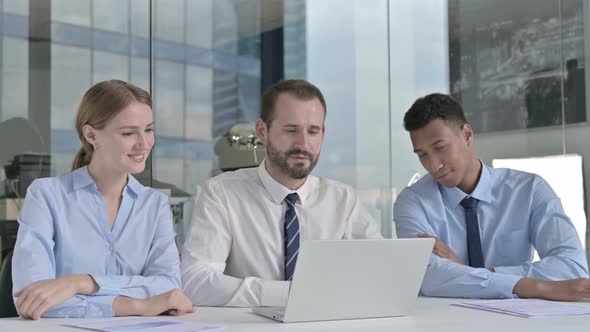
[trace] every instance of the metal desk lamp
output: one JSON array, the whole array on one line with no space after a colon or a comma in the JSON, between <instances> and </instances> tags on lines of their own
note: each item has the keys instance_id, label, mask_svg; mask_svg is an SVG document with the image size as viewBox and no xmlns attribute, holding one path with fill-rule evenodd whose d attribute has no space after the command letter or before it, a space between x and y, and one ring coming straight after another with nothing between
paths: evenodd
<instances>
[{"instance_id":1,"label":"metal desk lamp","mask_svg":"<svg viewBox=\"0 0 590 332\"><path fill-rule=\"evenodd\" d=\"M265 154L265 148L256 135L254 127L248 123L238 123L230 128L227 133L218 140L215 145L215 152L219 158L219 166L222 171L229 171L236 170L240 168L257 167L264 158Z\"/></svg>"}]
</instances>

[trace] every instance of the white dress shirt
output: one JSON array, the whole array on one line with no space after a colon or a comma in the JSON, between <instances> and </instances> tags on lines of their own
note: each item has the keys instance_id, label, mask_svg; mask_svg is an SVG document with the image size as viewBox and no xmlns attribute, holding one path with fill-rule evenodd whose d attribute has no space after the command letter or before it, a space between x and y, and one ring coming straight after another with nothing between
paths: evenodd
<instances>
[{"instance_id":1,"label":"white dress shirt","mask_svg":"<svg viewBox=\"0 0 590 332\"><path fill-rule=\"evenodd\" d=\"M296 191L286 188L271 177L262 162L258 168L241 169L233 172L224 173L207 181L196 201L191 224L181 257L182 281L185 294L198 306L286 306L290 285L290 281L284 281L284 217L287 207L285 197L289 194L295 192L300 196L296 204L296 212L299 219L301 240L372 238L381 238L378 226L360 202L353 187L330 180L310 175L302 186Z\"/></svg>"}]
</instances>

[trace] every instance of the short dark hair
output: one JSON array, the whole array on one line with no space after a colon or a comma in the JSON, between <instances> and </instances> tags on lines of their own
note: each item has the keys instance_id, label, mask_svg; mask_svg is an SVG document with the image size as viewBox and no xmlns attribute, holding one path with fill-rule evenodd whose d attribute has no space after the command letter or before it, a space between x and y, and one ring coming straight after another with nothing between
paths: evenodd
<instances>
[{"instance_id":1,"label":"short dark hair","mask_svg":"<svg viewBox=\"0 0 590 332\"><path fill-rule=\"evenodd\" d=\"M276 102L279 96L284 93L288 93L298 99L306 101L318 98L324 110L324 116L326 115L327 111L325 99L319 88L305 80L283 80L274 84L267 89L262 96L260 117L269 128L274 118L274 115Z\"/></svg>"},{"instance_id":2,"label":"short dark hair","mask_svg":"<svg viewBox=\"0 0 590 332\"><path fill-rule=\"evenodd\" d=\"M434 93L417 99L410 108L404 115L404 127L407 131L411 131L423 128L435 119L441 119L447 121L454 122L460 126L467 123L462 106L458 101L449 95L438 93Z\"/></svg>"}]
</instances>

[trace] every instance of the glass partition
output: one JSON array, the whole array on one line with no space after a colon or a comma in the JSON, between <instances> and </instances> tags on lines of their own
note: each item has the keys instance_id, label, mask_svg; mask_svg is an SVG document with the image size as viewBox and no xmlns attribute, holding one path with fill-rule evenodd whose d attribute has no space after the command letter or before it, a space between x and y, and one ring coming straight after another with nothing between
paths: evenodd
<instances>
[{"instance_id":1,"label":"glass partition","mask_svg":"<svg viewBox=\"0 0 590 332\"><path fill-rule=\"evenodd\" d=\"M0 220L13 220L28 184L33 178L67 172L80 143L74 130L75 111L85 90L98 81L115 78L129 81L153 93L157 141L147 171L137 177L145 184L170 192L178 221L179 242L190 219L190 206L202 183L226 169L257 165L262 154L224 149L225 135L236 123L253 126L259 111L261 94L267 86L283 78L305 78L318 85L326 96L328 107L326 140L315 174L353 185L387 236L392 236L391 209L396 196L410 181L424 174L402 125L403 115L416 98L432 92L451 93L461 100L476 131L476 151L489 166L493 159L524 158L571 154L582 157L582 176L588 176L588 112L588 53L590 49L590 9L586 0L421 1L361 0L343 1L265 0L0 0L0 127L0 180ZM586 191L590 182L578 178ZM6 173L7 164L19 171Z\"/></svg>"}]
</instances>

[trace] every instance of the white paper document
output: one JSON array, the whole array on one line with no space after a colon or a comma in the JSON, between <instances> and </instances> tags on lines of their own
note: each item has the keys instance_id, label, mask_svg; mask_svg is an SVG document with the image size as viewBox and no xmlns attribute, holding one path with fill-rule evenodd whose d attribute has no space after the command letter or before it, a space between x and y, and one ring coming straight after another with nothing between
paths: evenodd
<instances>
[{"instance_id":1,"label":"white paper document","mask_svg":"<svg viewBox=\"0 0 590 332\"><path fill-rule=\"evenodd\" d=\"M101 320L83 321L63 325L65 326L97 331L111 332L138 331L164 331L187 332L209 331L221 329L221 326L212 325L194 322L178 320L155 318L131 317L133 318L118 318Z\"/></svg>"},{"instance_id":2,"label":"white paper document","mask_svg":"<svg viewBox=\"0 0 590 332\"><path fill-rule=\"evenodd\" d=\"M558 316L577 315L590 314L590 306L585 306L568 303L533 299L507 299L505 300L487 300L470 302L457 303L453 305L464 307L500 313L518 316L527 318L540 317Z\"/></svg>"}]
</instances>

